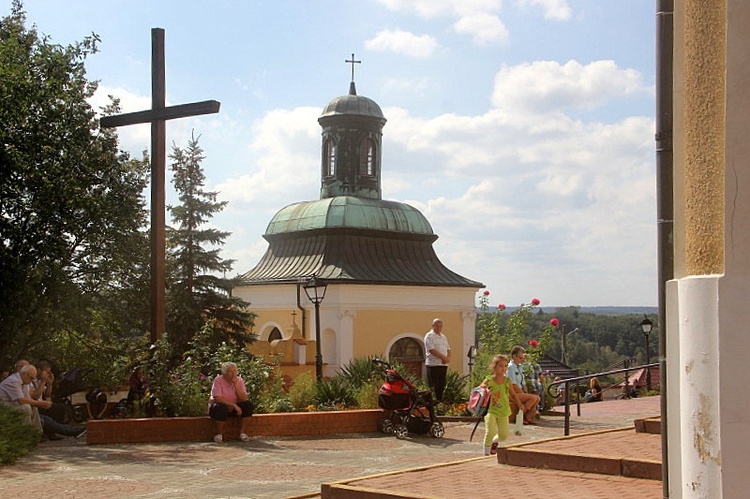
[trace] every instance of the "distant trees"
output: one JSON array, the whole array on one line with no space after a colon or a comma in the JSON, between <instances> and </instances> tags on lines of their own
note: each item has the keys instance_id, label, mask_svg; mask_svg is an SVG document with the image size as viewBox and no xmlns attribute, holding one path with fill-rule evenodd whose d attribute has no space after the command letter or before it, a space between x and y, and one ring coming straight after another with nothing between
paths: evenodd
<instances>
[{"instance_id":1,"label":"distant trees","mask_svg":"<svg viewBox=\"0 0 750 499\"><path fill-rule=\"evenodd\" d=\"M230 294L231 288L237 284L236 280L218 276L231 270L233 261L222 259L219 253L219 248L230 233L206 226L213 215L224 209L226 202L217 202L217 193L204 190L205 177L201 164L205 158L198 142L199 138L193 136L184 150L174 145L170 158L172 162L173 182L181 204L169 207L174 226L168 229L168 305L167 328L170 343L175 353L181 354L189 348L192 339L206 322L210 323L216 343L227 341L243 344L254 340L254 336L248 332L252 326L255 315L248 310L248 303Z\"/></svg>"},{"instance_id":2,"label":"distant trees","mask_svg":"<svg viewBox=\"0 0 750 499\"><path fill-rule=\"evenodd\" d=\"M638 363L645 363L645 341L640 324L643 318L642 314L607 315L581 312L579 307L560 307L553 313L536 313L527 318L529 327L522 340L526 342L533 338L539 339L540 335L546 330L552 318L557 318L561 329L564 325L567 331L572 331L578 328L576 332L567 336L566 347L567 364L584 372L598 372L623 359L635 358ZM552 340L547 350L548 354L554 358L561 359L561 337L559 329L551 335ZM650 316L655 326L651 334L650 347L650 359L658 359L658 341L657 316ZM503 326L510 316L501 312L498 316L499 328Z\"/></svg>"}]
</instances>

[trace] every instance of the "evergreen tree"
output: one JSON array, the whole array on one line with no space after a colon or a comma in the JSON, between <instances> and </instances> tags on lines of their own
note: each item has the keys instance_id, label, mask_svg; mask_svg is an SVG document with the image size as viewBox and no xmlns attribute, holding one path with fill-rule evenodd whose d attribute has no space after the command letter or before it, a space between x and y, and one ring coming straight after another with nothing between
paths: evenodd
<instances>
[{"instance_id":1,"label":"evergreen tree","mask_svg":"<svg viewBox=\"0 0 750 499\"><path fill-rule=\"evenodd\" d=\"M216 343L227 341L243 344L254 340L254 335L250 331L255 315L248 310L248 303L231 295L231 288L238 284L237 280L219 277L232 270L233 261L220 258L219 248L230 233L206 226L207 222L225 207L226 202L217 202L217 193L204 190L205 177L201 164L205 157L198 143L199 137L192 136L185 150L174 145L170 158L172 162L173 182L181 204L169 207L174 225L168 232L169 271L167 329L174 354L180 355L189 349L191 341L205 324L212 326Z\"/></svg>"}]
</instances>

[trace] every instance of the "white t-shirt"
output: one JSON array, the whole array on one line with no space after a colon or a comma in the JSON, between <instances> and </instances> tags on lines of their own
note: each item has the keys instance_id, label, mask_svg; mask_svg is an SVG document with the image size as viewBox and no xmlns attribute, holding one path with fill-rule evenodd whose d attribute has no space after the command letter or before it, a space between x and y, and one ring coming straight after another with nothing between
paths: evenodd
<instances>
[{"instance_id":1,"label":"white t-shirt","mask_svg":"<svg viewBox=\"0 0 750 499\"><path fill-rule=\"evenodd\" d=\"M436 350L443 355L447 355L449 349L450 349L447 337L443 334L438 334L431 330L426 333L424 340L426 352L426 357L425 364L428 366L439 366L444 365L441 359L431 354L430 350Z\"/></svg>"}]
</instances>

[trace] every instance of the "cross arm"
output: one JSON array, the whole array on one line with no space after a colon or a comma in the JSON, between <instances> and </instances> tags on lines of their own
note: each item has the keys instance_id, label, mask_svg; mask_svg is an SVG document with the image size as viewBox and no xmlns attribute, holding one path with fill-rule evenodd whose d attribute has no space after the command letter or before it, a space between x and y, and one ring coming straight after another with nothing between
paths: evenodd
<instances>
[{"instance_id":1,"label":"cross arm","mask_svg":"<svg viewBox=\"0 0 750 499\"><path fill-rule=\"evenodd\" d=\"M100 120L101 126L107 128L152 122L158 120L167 120L198 115L218 113L220 108L220 102L213 100L167 107L160 109L156 109L103 117Z\"/></svg>"}]
</instances>

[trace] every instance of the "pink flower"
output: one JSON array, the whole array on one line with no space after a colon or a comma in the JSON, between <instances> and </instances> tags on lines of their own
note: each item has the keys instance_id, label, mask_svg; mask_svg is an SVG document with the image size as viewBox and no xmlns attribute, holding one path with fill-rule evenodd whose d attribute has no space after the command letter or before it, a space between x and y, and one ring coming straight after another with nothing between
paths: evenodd
<instances>
[{"instance_id":1,"label":"pink flower","mask_svg":"<svg viewBox=\"0 0 750 499\"><path fill-rule=\"evenodd\" d=\"M501 303L502 304L498 304L497 307L500 310L504 310L506 309L506 305Z\"/></svg>"},{"instance_id":2,"label":"pink flower","mask_svg":"<svg viewBox=\"0 0 750 499\"><path fill-rule=\"evenodd\" d=\"M559 327L559 320L556 318L551 318L549 322L552 326L557 327Z\"/></svg>"},{"instance_id":3,"label":"pink flower","mask_svg":"<svg viewBox=\"0 0 750 499\"><path fill-rule=\"evenodd\" d=\"M538 348L539 342L535 339L530 339L528 343L531 347L536 348Z\"/></svg>"},{"instance_id":4,"label":"pink flower","mask_svg":"<svg viewBox=\"0 0 750 499\"><path fill-rule=\"evenodd\" d=\"M484 296L488 296L490 294L489 290L485 290L483 293Z\"/></svg>"},{"instance_id":5,"label":"pink flower","mask_svg":"<svg viewBox=\"0 0 750 499\"><path fill-rule=\"evenodd\" d=\"M540 300L538 298L534 298L531 300L531 304L534 306L536 306L540 304Z\"/></svg>"}]
</instances>

